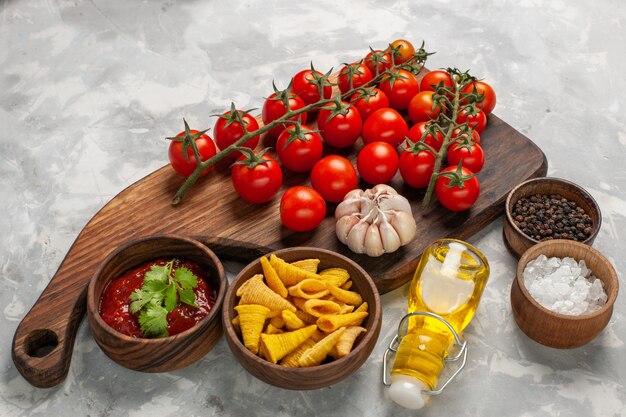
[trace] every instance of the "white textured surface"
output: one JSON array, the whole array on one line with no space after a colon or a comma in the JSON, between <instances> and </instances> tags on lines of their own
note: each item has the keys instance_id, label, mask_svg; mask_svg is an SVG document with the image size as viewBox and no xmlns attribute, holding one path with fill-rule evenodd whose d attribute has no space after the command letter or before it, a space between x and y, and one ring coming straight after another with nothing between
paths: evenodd
<instances>
[{"instance_id":1,"label":"white textured surface","mask_svg":"<svg viewBox=\"0 0 626 417\"><path fill-rule=\"evenodd\" d=\"M390 402L380 381L382 353L405 309L406 287L383 296L384 321L380 339L369 361L350 378L333 387L312 392L283 391L256 380L238 365L223 341L196 365L176 372L152 376L123 369L105 357L93 341L86 322L81 325L68 378L59 388L42 390L31 387L15 370L9 352L14 329L45 287L84 224L116 193L166 163L165 137L180 130L183 115L193 125L212 125L208 115L225 110L232 99L241 107L258 107L271 90L272 77L281 86L312 59L318 68L335 66L365 54L368 44L378 48L399 37L426 42L429 49L439 51L429 62L430 68L456 66L486 78L498 91L496 114L535 141L548 155L550 175L566 178L584 186L600 203L605 221L594 245L614 263L624 288L626 209L626 101L626 55L626 4L620 0L599 2L554 0L494 1L329 1L306 2L250 1L156 1L6 0L0 3L0 336L0 416L198 416L203 415L316 416L415 416ZM459 380L418 414L425 416L626 416L625 299L619 295L613 318L601 336L585 347L563 352L538 345L519 331L512 317L508 296L516 261L504 250L500 219L471 240L489 258L493 272L476 316L464 334L471 344L468 367ZM241 266L227 264L232 274Z\"/></svg>"}]
</instances>

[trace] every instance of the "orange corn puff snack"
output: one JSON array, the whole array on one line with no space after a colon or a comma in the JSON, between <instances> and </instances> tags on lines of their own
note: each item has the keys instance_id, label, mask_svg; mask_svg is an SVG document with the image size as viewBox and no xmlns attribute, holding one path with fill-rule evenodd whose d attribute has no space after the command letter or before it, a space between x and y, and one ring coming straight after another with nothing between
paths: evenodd
<instances>
[{"instance_id":1,"label":"orange corn puff snack","mask_svg":"<svg viewBox=\"0 0 626 417\"><path fill-rule=\"evenodd\" d=\"M342 308L336 303L332 301L326 300L311 299L306 301L303 305L303 310L307 313L314 316L319 317L323 315L328 315L339 314Z\"/></svg>"},{"instance_id":2,"label":"orange corn puff snack","mask_svg":"<svg viewBox=\"0 0 626 417\"><path fill-rule=\"evenodd\" d=\"M345 332L341 336L336 344L330 354L336 359L340 358L347 355L351 351L355 341L360 334L366 332L365 328L358 326L347 326Z\"/></svg>"},{"instance_id":3,"label":"orange corn puff snack","mask_svg":"<svg viewBox=\"0 0 626 417\"><path fill-rule=\"evenodd\" d=\"M265 278L267 282L267 284L272 290L283 298L287 297L288 293L287 289L276 273L276 272L266 257L261 257L260 260Z\"/></svg>"},{"instance_id":4,"label":"orange corn puff snack","mask_svg":"<svg viewBox=\"0 0 626 417\"><path fill-rule=\"evenodd\" d=\"M273 363L276 363L286 355L293 351L316 331L316 325L312 325L290 332L270 335L261 333L261 344L267 359Z\"/></svg>"},{"instance_id":5,"label":"orange corn puff snack","mask_svg":"<svg viewBox=\"0 0 626 417\"><path fill-rule=\"evenodd\" d=\"M236 295L240 296L239 304L260 304L272 310L289 310L294 312L296 311L296 307L270 289L263 281L263 275L257 274L250 279L238 289Z\"/></svg>"},{"instance_id":6,"label":"orange corn puff snack","mask_svg":"<svg viewBox=\"0 0 626 417\"><path fill-rule=\"evenodd\" d=\"M318 342L312 347L309 349L298 359L298 364L303 367L320 365L336 344L341 336L345 332L346 328L341 328L330 334Z\"/></svg>"},{"instance_id":7,"label":"orange corn puff snack","mask_svg":"<svg viewBox=\"0 0 626 417\"><path fill-rule=\"evenodd\" d=\"M319 329L327 333L333 332L342 327L352 325L360 320L362 321L369 314L366 312L354 312L352 313L343 314L323 315L318 318L317 322L316 322Z\"/></svg>"},{"instance_id":8,"label":"orange corn puff snack","mask_svg":"<svg viewBox=\"0 0 626 417\"><path fill-rule=\"evenodd\" d=\"M318 275L288 263L272 254L270 257L270 263L280 278L286 286L292 286L305 279L309 278L320 279Z\"/></svg>"},{"instance_id":9,"label":"orange corn puff snack","mask_svg":"<svg viewBox=\"0 0 626 417\"><path fill-rule=\"evenodd\" d=\"M339 288L335 286L329 285L328 288L329 292L338 300L344 303L349 304L355 306L362 304L362 299L361 295L353 291L349 291Z\"/></svg>"},{"instance_id":10,"label":"orange corn puff snack","mask_svg":"<svg viewBox=\"0 0 626 417\"><path fill-rule=\"evenodd\" d=\"M270 310L265 306L253 304L246 305L240 305L235 307L236 310L240 319L240 326L244 344L248 350L257 355L259 344L259 339L264 326L265 321L267 314Z\"/></svg>"},{"instance_id":11,"label":"orange corn puff snack","mask_svg":"<svg viewBox=\"0 0 626 417\"><path fill-rule=\"evenodd\" d=\"M286 328L291 331L299 329L306 326L306 323L299 318L296 314L288 310L283 310L282 317L285 323Z\"/></svg>"},{"instance_id":12,"label":"orange corn puff snack","mask_svg":"<svg viewBox=\"0 0 626 417\"><path fill-rule=\"evenodd\" d=\"M312 273L316 274L320 260L318 259L305 259L300 261L292 262L291 265L292 265Z\"/></svg>"},{"instance_id":13,"label":"orange corn puff snack","mask_svg":"<svg viewBox=\"0 0 626 417\"><path fill-rule=\"evenodd\" d=\"M301 281L297 284L289 287L288 292L293 297L297 297L307 299L316 299L321 298L328 294L329 292L327 285L324 281L309 278Z\"/></svg>"}]
</instances>

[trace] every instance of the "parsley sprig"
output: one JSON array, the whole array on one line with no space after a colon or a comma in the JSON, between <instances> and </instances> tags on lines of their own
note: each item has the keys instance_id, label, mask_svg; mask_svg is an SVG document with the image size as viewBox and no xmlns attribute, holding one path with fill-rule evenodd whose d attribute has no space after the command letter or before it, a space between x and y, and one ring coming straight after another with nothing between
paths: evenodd
<instances>
[{"instance_id":1,"label":"parsley sprig","mask_svg":"<svg viewBox=\"0 0 626 417\"><path fill-rule=\"evenodd\" d=\"M194 307L198 307L195 301L195 294L193 290L198 284L198 279L189 268L181 267L177 268L172 275L173 266L176 260L174 259L162 266L154 264L149 271L145 273L142 287L134 291L130 296L131 303L130 308L131 313L139 313L139 323L144 336L150 338L168 337L168 329L167 314L173 310L179 301Z\"/></svg>"}]
</instances>

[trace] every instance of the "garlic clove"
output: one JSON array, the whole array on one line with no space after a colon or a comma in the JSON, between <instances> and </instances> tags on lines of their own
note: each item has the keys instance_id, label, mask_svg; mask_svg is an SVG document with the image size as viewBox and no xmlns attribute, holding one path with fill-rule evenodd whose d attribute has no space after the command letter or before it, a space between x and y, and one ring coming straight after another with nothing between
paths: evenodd
<instances>
[{"instance_id":1,"label":"garlic clove","mask_svg":"<svg viewBox=\"0 0 626 417\"><path fill-rule=\"evenodd\" d=\"M368 222L360 221L355 225L353 226L348 234L347 239L347 244L350 249L351 250L356 253L365 253L364 245L366 233L369 226Z\"/></svg>"},{"instance_id":2,"label":"garlic clove","mask_svg":"<svg viewBox=\"0 0 626 417\"><path fill-rule=\"evenodd\" d=\"M394 195L398 195L397 191L392 187L388 185L384 184L378 184L371 189L372 194L377 195L387 194Z\"/></svg>"},{"instance_id":3,"label":"garlic clove","mask_svg":"<svg viewBox=\"0 0 626 417\"><path fill-rule=\"evenodd\" d=\"M384 252L389 253L395 252L401 245L401 241L398 234L390 223L385 220L383 220L379 226L382 244L383 244Z\"/></svg>"},{"instance_id":4,"label":"garlic clove","mask_svg":"<svg viewBox=\"0 0 626 417\"><path fill-rule=\"evenodd\" d=\"M359 221L359 217L356 213L351 215L347 215L340 218L336 223L336 233L338 238L343 244L347 244L348 235L351 230Z\"/></svg>"},{"instance_id":5,"label":"garlic clove","mask_svg":"<svg viewBox=\"0 0 626 417\"><path fill-rule=\"evenodd\" d=\"M393 211L389 221L391 225L397 233L401 241L401 245L405 245L411 241L415 237L417 229L416 223L414 219L411 214L401 211Z\"/></svg>"},{"instance_id":6,"label":"garlic clove","mask_svg":"<svg viewBox=\"0 0 626 417\"><path fill-rule=\"evenodd\" d=\"M408 200L402 195L397 194L389 197L381 199L379 205L380 209L384 211L389 210L403 211L404 212L410 213L412 212L410 204Z\"/></svg>"},{"instance_id":7,"label":"garlic clove","mask_svg":"<svg viewBox=\"0 0 626 417\"><path fill-rule=\"evenodd\" d=\"M344 216L353 214L354 213L359 213L361 210L361 206L363 199L363 190L357 189L351 191L345 196L343 201L337 206L335 213L335 219L337 220Z\"/></svg>"},{"instance_id":8,"label":"garlic clove","mask_svg":"<svg viewBox=\"0 0 626 417\"><path fill-rule=\"evenodd\" d=\"M376 223L372 223L368 228L365 237L364 245L366 254L371 257L377 257L381 255L385 252L383 245L379 228Z\"/></svg>"}]
</instances>

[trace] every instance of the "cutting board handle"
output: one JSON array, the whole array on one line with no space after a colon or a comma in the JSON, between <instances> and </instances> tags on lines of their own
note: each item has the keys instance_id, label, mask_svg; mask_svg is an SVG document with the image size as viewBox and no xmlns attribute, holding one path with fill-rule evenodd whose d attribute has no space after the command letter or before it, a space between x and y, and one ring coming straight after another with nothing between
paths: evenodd
<instances>
[{"instance_id":1,"label":"cutting board handle","mask_svg":"<svg viewBox=\"0 0 626 417\"><path fill-rule=\"evenodd\" d=\"M17 369L28 382L37 387L46 388L60 384L68 375L77 330L86 309L87 281L94 271L95 264L77 256L77 240L40 297L18 326L13 339L12 350L12 357Z\"/></svg>"}]
</instances>

